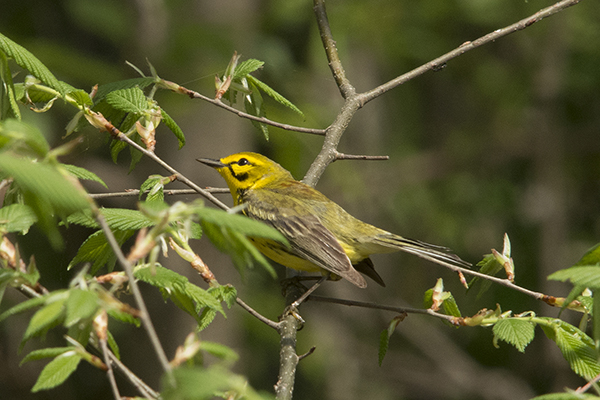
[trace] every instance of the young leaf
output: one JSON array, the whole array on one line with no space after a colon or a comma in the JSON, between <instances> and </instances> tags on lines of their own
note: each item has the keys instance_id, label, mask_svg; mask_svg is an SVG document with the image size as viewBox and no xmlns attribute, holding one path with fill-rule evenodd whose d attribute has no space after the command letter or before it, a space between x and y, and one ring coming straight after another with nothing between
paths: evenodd
<instances>
[{"instance_id":1,"label":"young leaf","mask_svg":"<svg viewBox=\"0 0 600 400\"><path fill-rule=\"evenodd\" d=\"M269 96L279 103L287 107L301 116L304 117L303 112L292 103L280 94L263 82L254 77L249 75L247 78L249 81Z\"/></svg>"},{"instance_id":2,"label":"young leaf","mask_svg":"<svg viewBox=\"0 0 600 400\"><path fill-rule=\"evenodd\" d=\"M144 93L139 87L117 90L111 92L106 95L106 102L116 109L137 114L141 114L148 109L148 102Z\"/></svg>"},{"instance_id":3,"label":"young leaf","mask_svg":"<svg viewBox=\"0 0 600 400\"><path fill-rule=\"evenodd\" d=\"M221 359L232 363L238 360L239 356L233 349L220 343L212 342L204 340L200 342L200 349L212 355Z\"/></svg>"},{"instance_id":4,"label":"young leaf","mask_svg":"<svg viewBox=\"0 0 600 400\"><path fill-rule=\"evenodd\" d=\"M71 346L67 347L61 347L47 348L31 351L20 363L20 366L27 362L47 358L53 358L66 352L75 350L75 347Z\"/></svg>"},{"instance_id":5,"label":"young leaf","mask_svg":"<svg viewBox=\"0 0 600 400\"><path fill-rule=\"evenodd\" d=\"M36 157L45 157L50 148L49 144L38 128L15 119L7 119L0 122L0 148L6 149L9 148L15 151L15 153L26 155L30 154Z\"/></svg>"},{"instance_id":6,"label":"young leaf","mask_svg":"<svg viewBox=\"0 0 600 400\"><path fill-rule=\"evenodd\" d=\"M107 343L109 347L116 357L116 358L120 360L120 352L118 344L117 344L115 339L111 332L107 329Z\"/></svg>"},{"instance_id":7,"label":"young leaf","mask_svg":"<svg viewBox=\"0 0 600 400\"><path fill-rule=\"evenodd\" d=\"M43 369L34 386L31 390L33 392L50 389L55 387L63 383L76 369L82 358L74 351L69 351L58 356Z\"/></svg>"},{"instance_id":8,"label":"young leaf","mask_svg":"<svg viewBox=\"0 0 600 400\"><path fill-rule=\"evenodd\" d=\"M67 164L61 164L61 166L65 168L69 173L79 179L86 180L94 181L99 183L106 188L108 188L104 181L100 178L94 173L84 168L73 165Z\"/></svg>"},{"instance_id":9,"label":"young leaf","mask_svg":"<svg viewBox=\"0 0 600 400\"><path fill-rule=\"evenodd\" d=\"M574 285L579 286L587 287L592 290L600 288L600 266L596 265L591 266L577 266L557 271L548 276L548 280L554 280L563 281L570 280Z\"/></svg>"},{"instance_id":10,"label":"young leaf","mask_svg":"<svg viewBox=\"0 0 600 400\"><path fill-rule=\"evenodd\" d=\"M238 64L234 72L233 79L238 79L242 78L251 73L261 68L264 64L264 62L259 60L253 59L248 59Z\"/></svg>"},{"instance_id":11,"label":"young leaf","mask_svg":"<svg viewBox=\"0 0 600 400\"><path fill-rule=\"evenodd\" d=\"M17 92L14 85L11 72L6 55L0 50L0 84L0 109L0 119L14 118L21 121L21 113L18 104L18 100L24 91Z\"/></svg>"},{"instance_id":12,"label":"young leaf","mask_svg":"<svg viewBox=\"0 0 600 400\"><path fill-rule=\"evenodd\" d=\"M136 78L125 80L108 83L109 84L100 85L94 99L95 102L98 103L105 98L107 94L114 91L139 87L141 90L153 84L155 80L153 77L142 77L140 78Z\"/></svg>"},{"instance_id":13,"label":"young leaf","mask_svg":"<svg viewBox=\"0 0 600 400\"><path fill-rule=\"evenodd\" d=\"M552 393L534 397L530 400L600 400L600 397L585 393L563 392L565 393Z\"/></svg>"},{"instance_id":14,"label":"young leaf","mask_svg":"<svg viewBox=\"0 0 600 400\"><path fill-rule=\"evenodd\" d=\"M502 340L514 346L521 352L525 352L525 347L532 341L535 335L534 329L534 325L530 322L513 318L507 318L501 320L493 326L493 332L496 338L497 339Z\"/></svg>"},{"instance_id":15,"label":"young leaf","mask_svg":"<svg viewBox=\"0 0 600 400\"><path fill-rule=\"evenodd\" d=\"M577 328L563 321L547 318L550 323L541 326L547 337L556 343L564 357L569 363L572 370L577 374L584 378L589 380L600 373L600 365L598 361L598 353L593 340L583 332Z\"/></svg>"},{"instance_id":16,"label":"young leaf","mask_svg":"<svg viewBox=\"0 0 600 400\"><path fill-rule=\"evenodd\" d=\"M252 115L259 117L266 117L266 110L264 106L263 98L258 89L253 83L245 81L246 84L248 84L250 92L244 96L244 105L246 112ZM250 120L252 124L264 134L265 140L269 141L269 135L268 126L265 124L254 120Z\"/></svg>"},{"instance_id":17,"label":"young leaf","mask_svg":"<svg viewBox=\"0 0 600 400\"><path fill-rule=\"evenodd\" d=\"M111 229L123 231L130 230L138 230L147 227L153 226L154 222L142 214L140 211L127 209L109 208L102 208L101 212L104 216L108 224ZM98 228L97 222L92 218L91 213L82 213L71 214L66 220L71 223L92 228Z\"/></svg>"},{"instance_id":18,"label":"young leaf","mask_svg":"<svg viewBox=\"0 0 600 400\"><path fill-rule=\"evenodd\" d=\"M18 65L27 70L33 75L49 86L58 91L64 96L65 93L64 88L48 68L31 53L27 50L0 33L0 50L4 52L9 57L13 59Z\"/></svg>"},{"instance_id":19,"label":"young leaf","mask_svg":"<svg viewBox=\"0 0 600 400\"><path fill-rule=\"evenodd\" d=\"M95 313L99 306L98 296L93 292L76 288L70 290L68 299L66 303L66 316L64 326L69 327L82 320L90 317Z\"/></svg>"},{"instance_id":20,"label":"young leaf","mask_svg":"<svg viewBox=\"0 0 600 400\"><path fill-rule=\"evenodd\" d=\"M184 146L186 141L185 136L183 132L176 122L161 108L162 120L165 124L173 133L178 140L179 144L179 150Z\"/></svg>"},{"instance_id":21,"label":"young leaf","mask_svg":"<svg viewBox=\"0 0 600 400\"><path fill-rule=\"evenodd\" d=\"M34 314L30 321L23 338L22 345L31 338L42 334L52 327L59 324L64 315L66 298L62 297L54 301L48 303Z\"/></svg>"},{"instance_id":22,"label":"young leaf","mask_svg":"<svg viewBox=\"0 0 600 400\"><path fill-rule=\"evenodd\" d=\"M30 207L22 204L13 204L0 208L0 232L21 232L26 233L29 229L37 220L34 212Z\"/></svg>"},{"instance_id":23,"label":"young leaf","mask_svg":"<svg viewBox=\"0 0 600 400\"><path fill-rule=\"evenodd\" d=\"M402 322L406 315L398 315L391 320L386 330L382 331L380 335L379 358L379 366L381 366L384 358L387 352L389 344L389 340L394 332L399 323Z\"/></svg>"},{"instance_id":24,"label":"young leaf","mask_svg":"<svg viewBox=\"0 0 600 400\"><path fill-rule=\"evenodd\" d=\"M69 270L78 264L88 262L92 263L89 274L93 275L101 269L106 264L108 272L112 272L116 261L116 257L105 236L102 231L97 231L88 237L81 245L75 257L66 268ZM121 245L136 232L132 230L118 231L113 232L118 243Z\"/></svg>"},{"instance_id":25,"label":"young leaf","mask_svg":"<svg viewBox=\"0 0 600 400\"><path fill-rule=\"evenodd\" d=\"M18 314L39 306L50 300L54 300L62 298L66 299L68 295L66 290L57 290L48 295L32 298L25 301L17 304L11 308L7 310L0 315L0 322L1 322L8 317Z\"/></svg>"}]
</instances>

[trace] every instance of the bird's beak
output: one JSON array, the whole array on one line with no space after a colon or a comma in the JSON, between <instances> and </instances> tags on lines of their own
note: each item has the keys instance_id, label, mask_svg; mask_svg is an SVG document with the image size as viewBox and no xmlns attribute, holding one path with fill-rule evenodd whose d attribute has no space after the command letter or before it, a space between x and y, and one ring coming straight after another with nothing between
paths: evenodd
<instances>
[{"instance_id":1,"label":"bird's beak","mask_svg":"<svg viewBox=\"0 0 600 400\"><path fill-rule=\"evenodd\" d=\"M204 164L213 168L219 169L220 168L226 167L226 164L222 163L221 161L217 159L199 158L196 160Z\"/></svg>"}]
</instances>

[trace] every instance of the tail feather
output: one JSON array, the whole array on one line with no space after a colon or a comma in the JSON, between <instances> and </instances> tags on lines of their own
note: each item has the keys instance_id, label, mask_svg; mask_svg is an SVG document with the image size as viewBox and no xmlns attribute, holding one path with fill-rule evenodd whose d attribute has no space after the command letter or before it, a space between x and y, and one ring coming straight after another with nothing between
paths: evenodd
<instances>
[{"instance_id":1,"label":"tail feather","mask_svg":"<svg viewBox=\"0 0 600 400\"><path fill-rule=\"evenodd\" d=\"M417 240L405 238L392 234L376 235L374 242L382 246L394 248L405 252L410 253L438 264L450 267L460 267L471 268L472 264L463 260L458 256L452 253L452 250L443 246L434 245Z\"/></svg>"}]
</instances>

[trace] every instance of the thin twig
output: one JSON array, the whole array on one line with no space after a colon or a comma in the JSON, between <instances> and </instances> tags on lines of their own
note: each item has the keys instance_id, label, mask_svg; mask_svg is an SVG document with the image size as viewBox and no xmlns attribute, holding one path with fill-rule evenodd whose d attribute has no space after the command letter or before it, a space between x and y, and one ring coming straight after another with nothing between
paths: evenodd
<instances>
[{"instance_id":1,"label":"thin twig","mask_svg":"<svg viewBox=\"0 0 600 400\"><path fill-rule=\"evenodd\" d=\"M115 400L120 400L121 398L117 384L115 379L114 372L112 368L112 364L109 355L109 351L106 340L100 339L100 343L102 354L104 358L104 362L107 367L107 374L108 378Z\"/></svg>"},{"instance_id":2,"label":"thin twig","mask_svg":"<svg viewBox=\"0 0 600 400\"><path fill-rule=\"evenodd\" d=\"M387 311L391 311L399 313L406 313L430 315L447 321L454 324L455 317L448 315L438 313L430 309L422 309L406 307L388 306L375 303L333 298L315 295L311 295L308 300L315 300L313 301L332 303L350 306L362 307L363 308L378 309Z\"/></svg>"},{"instance_id":3,"label":"thin twig","mask_svg":"<svg viewBox=\"0 0 600 400\"><path fill-rule=\"evenodd\" d=\"M553 15L571 6L578 4L582 0L562 0L549 7L543 9L530 16L519 21L504 28L496 30L473 41L467 41L457 48L425 64L367 92L358 95L363 105L390 90L431 70L435 71L444 67L447 62L471 50L510 34L524 29L545 18Z\"/></svg>"},{"instance_id":4,"label":"thin twig","mask_svg":"<svg viewBox=\"0 0 600 400\"><path fill-rule=\"evenodd\" d=\"M130 189L123 192L99 193L89 194L91 198L96 199L101 199L117 197L132 197L139 196L140 190L138 189ZM198 192L193 189L175 189L171 190L165 190L164 193L166 195L184 195L197 194ZM215 193L219 194L224 193L230 193L230 190L227 188L217 188L207 187L203 189L210 193Z\"/></svg>"},{"instance_id":5,"label":"thin twig","mask_svg":"<svg viewBox=\"0 0 600 400\"><path fill-rule=\"evenodd\" d=\"M230 208L223 203L208 191L201 188L193 182L173 168L154 153L144 148L129 138L124 134L117 130L116 133L111 132L117 139L125 142L156 162L171 173L176 175L177 180L185 184L222 209L227 210Z\"/></svg>"},{"instance_id":6,"label":"thin twig","mask_svg":"<svg viewBox=\"0 0 600 400\"><path fill-rule=\"evenodd\" d=\"M132 385L134 385L140 393L147 398L152 399L157 399L160 395L150 387L141 379L136 375L124 364L109 350L108 355L112 364L122 373L125 375Z\"/></svg>"},{"instance_id":7,"label":"thin twig","mask_svg":"<svg viewBox=\"0 0 600 400\"><path fill-rule=\"evenodd\" d=\"M97 212L96 219L105 235L111 247L116 256L119 263L124 270L129 280L129 286L131 290L137 306L140 312L140 318L141 318L145 329L149 337L154 350L158 357L163 369L170 377L173 381L172 369L160 342L151 320L146 306L134 276L132 266L123 254L119 245L104 217L101 213Z\"/></svg>"},{"instance_id":8,"label":"thin twig","mask_svg":"<svg viewBox=\"0 0 600 400\"><path fill-rule=\"evenodd\" d=\"M270 120L264 117L259 117L246 113L224 103L218 99L214 99L179 85L177 89L173 89L173 91L181 93L190 97L191 98L195 98L203 100L233 113L241 117L289 131L293 131L321 136L325 135L326 130L324 129L299 127Z\"/></svg>"},{"instance_id":9,"label":"thin twig","mask_svg":"<svg viewBox=\"0 0 600 400\"><path fill-rule=\"evenodd\" d=\"M265 317L256 311L248 305L242 300L238 297L236 297L236 303L246 310L249 313L260 321L267 325L268 326L274 329L279 329L280 324L269 319Z\"/></svg>"},{"instance_id":10,"label":"thin twig","mask_svg":"<svg viewBox=\"0 0 600 400\"><path fill-rule=\"evenodd\" d=\"M386 156L361 155L346 154L338 152L337 151L335 157L334 161L341 160L389 160L389 156L385 155Z\"/></svg>"}]
</instances>

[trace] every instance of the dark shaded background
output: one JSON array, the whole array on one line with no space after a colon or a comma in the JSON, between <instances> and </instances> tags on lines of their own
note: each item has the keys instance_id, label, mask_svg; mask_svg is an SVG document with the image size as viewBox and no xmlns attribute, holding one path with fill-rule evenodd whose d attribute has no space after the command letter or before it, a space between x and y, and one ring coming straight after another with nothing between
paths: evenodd
<instances>
[{"instance_id":1,"label":"dark shaded background","mask_svg":"<svg viewBox=\"0 0 600 400\"><path fill-rule=\"evenodd\" d=\"M600 146L600 5L592 0L451 61L444 70L419 77L372 102L357 113L340 144L340 152L391 156L388 162L339 161L329 167L317 187L358 217L396 233L453 248L463 258L477 263L492 248L501 249L504 231L511 236L518 284L551 295L566 295L570 287L545 280L551 272L571 265L600 238L599 200ZM323 128L331 123L342 103L325 58L309 1L286 1L82 0L1 1L0 31L35 54L58 78L87 91L95 84L136 77L126 60L147 71L147 58L164 78L211 96L214 90L214 75L222 72L234 51L267 63L256 75L303 109L307 120L268 100L268 117L286 123ZM428 317L412 315L399 326L382 367L377 364L379 334L394 314L311 302L301 309L307 324L299 334L299 353L317 345L315 353L300 363L296 384L295 399L521 399L582 384L554 345L540 330L523 355L505 343L494 349L491 328L452 328ZM347 74L359 91L368 90L460 45L525 17L552 3L547 1L353 0L327 2L330 22ZM178 152L176 140L165 127L159 127L157 154L200 185L224 186L217 174L193 161L198 157L219 157L243 150L259 151L275 159L301 179L323 142L319 137L273 129L268 143L247 121L202 102L162 91L157 97L160 104L183 128L188 144ZM372 284L364 291L344 282L326 284L319 293L386 304L421 306L423 293L441 276L467 316L500 303L504 310L533 311L547 317L559 312L513 291L495 286L479 299L475 291L466 294L453 273L408 255L392 254L373 258L388 286L384 289ZM82 363L77 372L59 389L35 394L28 393L44 363L18 364L25 353L42 346L64 346L60 331L50 333L44 341L32 340L19 355L16 351L30 315L9 318L0 328L0 399L110 399L104 374ZM203 339L226 343L241 354L235 370L249 377L252 386L271 391L277 375L279 336L235 307L201 334ZM285 306L279 287L263 270L250 271L242 283L230 260L202 239L195 247L222 283L232 282L246 301L269 317L276 318ZM167 174L147 159L129 175L125 151L116 165L110 161L106 137L91 129L84 131L85 144L66 160L94 171L115 191L138 187L149 174ZM68 251L53 254L42 235L34 230L20 241L25 255L35 253L44 285L53 290L66 285L73 273L64 269L89 231L73 227L66 232ZM161 370L143 332L111 321L124 361L157 389ZM164 303L155 289L145 287L144 294L169 357L194 327L194 321L170 303ZM24 113L24 119L39 126L53 146L60 144L73 109L58 102L48 114ZM162 263L202 284L188 266L172 257ZM135 207L135 199L106 201L105 206ZM3 308L24 299L12 290L6 294ZM562 317L577 325L579 316L566 313ZM90 192L104 191L103 187L91 184Z\"/></svg>"}]
</instances>

